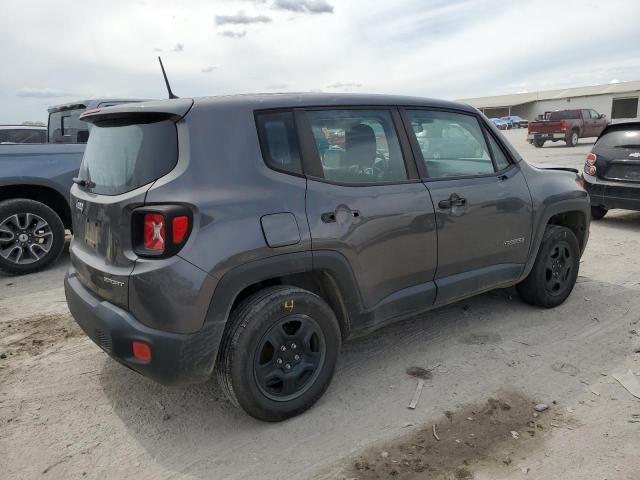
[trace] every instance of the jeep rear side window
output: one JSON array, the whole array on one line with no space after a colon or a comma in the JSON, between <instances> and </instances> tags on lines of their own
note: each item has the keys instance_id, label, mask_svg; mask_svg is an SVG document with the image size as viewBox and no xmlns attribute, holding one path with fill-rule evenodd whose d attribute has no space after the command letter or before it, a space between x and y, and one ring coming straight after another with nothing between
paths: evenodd
<instances>
[{"instance_id":1,"label":"jeep rear side window","mask_svg":"<svg viewBox=\"0 0 640 480\"><path fill-rule=\"evenodd\" d=\"M297 174L302 174L301 162L292 112L275 112L273 113L259 113L256 115L259 135L262 149L262 153L265 163L270 167L277 170Z\"/></svg>"},{"instance_id":2,"label":"jeep rear side window","mask_svg":"<svg viewBox=\"0 0 640 480\"><path fill-rule=\"evenodd\" d=\"M494 173L495 169L480 126L476 118L470 115L439 111L407 110L407 114L424 160L429 177L434 178L485 175Z\"/></svg>"},{"instance_id":3,"label":"jeep rear side window","mask_svg":"<svg viewBox=\"0 0 640 480\"><path fill-rule=\"evenodd\" d=\"M366 184L404 181L408 179L403 156L395 130L391 114L388 110L355 110L331 110L309 111L308 116L325 179L339 183L361 183Z\"/></svg>"}]
</instances>

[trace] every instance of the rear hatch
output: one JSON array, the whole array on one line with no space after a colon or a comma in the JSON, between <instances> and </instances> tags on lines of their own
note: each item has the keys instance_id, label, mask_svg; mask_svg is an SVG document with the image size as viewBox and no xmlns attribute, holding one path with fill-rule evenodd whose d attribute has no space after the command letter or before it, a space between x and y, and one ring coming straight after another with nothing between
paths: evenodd
<instances>
[{"instance_id":1,"label":"rear hatch","mask_svg":"<svg viewBox=\"0 0 640 480\"><path fill-rule=\"evenodd\" d=\"M597 176L602 179L612 181L640 183L640 122L623 124L615 124L608 127L598 139L592 150L596 157Z\"/></svg>"},{"instance_id":2,"label":"rear hatch","mask_svg":"<svg viewBox=\"0 0 640 480\"><path fill-rule=\"evenodd\" d=\"M181 99L119 106L87 113L84 118L94 124L84 155L76 183L71 190L73 226L74 237L70 249L72 261L81 283L100 297L128 309L128 280L137 259L132 247L132 211L144 205L146 194L154 181L172 171L178 162L178 138L176 122L186 114L192 104L191 100Z\"/></svg>"}]
</instances>

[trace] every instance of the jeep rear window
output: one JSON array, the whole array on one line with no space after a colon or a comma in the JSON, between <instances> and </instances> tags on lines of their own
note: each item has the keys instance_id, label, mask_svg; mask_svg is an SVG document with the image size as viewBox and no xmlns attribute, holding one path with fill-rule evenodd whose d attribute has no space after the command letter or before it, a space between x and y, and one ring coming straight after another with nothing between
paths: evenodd
<instances>
[{"instance_id":1,"label":"jeep rear window","mask_svg":"<svg viewBox=\"0 0 640 480\"><path fill-rule=\"evenodd\" d=\"M93 183L91 191L98 194L111 195L121 194L152 182L168 173L175 167L178 158L177 133L175 124L170 119L156 122L140 123L128 123L121 121L105 121L94 124L79 171L79 178Z\"/></svg>"}]
</instances>

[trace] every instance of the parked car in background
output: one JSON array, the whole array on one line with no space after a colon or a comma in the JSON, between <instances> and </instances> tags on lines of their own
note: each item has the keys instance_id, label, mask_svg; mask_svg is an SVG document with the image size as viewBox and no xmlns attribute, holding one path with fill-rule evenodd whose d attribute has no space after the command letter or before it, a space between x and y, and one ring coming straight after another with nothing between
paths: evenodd
<instances>
[{"instance_id":1,"label":"parked car in background","mask_svg":"<svg viewBox=\"0 0 640 480\"><path fill-rule=\"evenodd\" d=\"M571 147L576 145L580 138L593 137L599 136L604 129L609 123L604 114L600 114L592 109L575 109L571 110L563 110L550 113L547 120L537 120L529 123L527 139L530 143L539 148L543 146L546 141L551 141L555 142L560 140L565 141L567 146Z\"/></svg>"},{"instance_id":2,"label":"parked car in background","mask_svg":"<svg viewBox=\"0 0 640 480\"><path fill-rule=\"evenodd\" d=\"M501 130L505 130L509 128L509 124L500 118L491 118L490 121L493 122L496 127Z\"/></svg>"},{"instance_id":3,"label":"parked car in background","mask_svg":"<svg viewBox=\"0 0 640 480\"><path fill-rule=\"evenodd\" d=\"M0 144L22 144L26 143L31 144L39 144L47 142L47 128L44 126L16 125L0 125Z\"/></svg>"},{"instance_id":4,"label":"parked car in background","mask_svg":"<svg viewBox=\"0 0 640 480\"><path fill-rule=\"evenodd\" d=\"M584 167L584 174L585 186L590 195L592 219L602 219L610 209L640 210L640 121L609 124L601 134L587 156Z\"/></svg>"},{"instance_id":5,"label":"parked car in background","mask_svg":"<svg viewBox=\"0 0 640 480\"><path fill-rule=\"evenodd\" d=\"M117 106L83 115L93 126L76 184L71 188L74 235L70 248L71 266L64 282L69 311L86 334L115 360L161 383L198 383L216 377L229 400L259 420L280 421L306 411L323 395L331 380L343 340L489 290L516 285L522 300L546 308L559 306L572 292L589 232L589 200L575 169L537 169L524 161L490 121L472 107L444 101L377 95L275 94L176 99ZM434 128L443 155L436 159L430 137L422 142L417 134Z\"/></svg>"},{"instance_id":6,"label":"parked car in background","mask_svg":"<svg viewBox=\"0 0 640 480\"><path fill-rule=\"evenodd\" d=\"M0 270L15 274L31 273L44 268L53 262L62 251L65 240L65 229L71 229L71 209L69 203L69 192L79 168L89 134L89 125L79 121L79 115L88 109L99 108L136 100L116 99L95 99L57 106L49 109L48 129L40 127L37 131L40 136L49 132L49 142L40 144L0 144Z\"/></svg>"},{"instance_id":7,"label":"parked car in background","mask_svg":"<svg viewBox=\"0 0 640 480\"><path fill-rule=\"evenodd\" d=\"M529 121L518 116L513 115L500 118L504 121L508 122L511 128L524 128L528 127Z\"/></svg>"}]
</instances>

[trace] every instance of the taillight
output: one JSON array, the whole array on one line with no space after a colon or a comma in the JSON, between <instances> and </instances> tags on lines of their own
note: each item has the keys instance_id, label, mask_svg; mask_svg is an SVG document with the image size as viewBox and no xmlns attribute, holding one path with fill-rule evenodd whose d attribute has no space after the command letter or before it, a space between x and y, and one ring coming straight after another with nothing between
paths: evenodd
<instances>
[{"instance_id":1,"label":"taillight","mask_svg":"<svg viewBox=\"0 0 640 480\"><path fill-rule=\"evenodd\" d=\"M164 215L156 213L146 213L144 216L144 248L154 252L163 252L165 248L165 242L166 232Z\"/></svg>"},{"instance_id":2,"label":"taillight","mask_svg":"<svg viewBox=\"0 0 640 480\"><path fill-rule=\"evenodd\" d=\"M174 244L178 244L182 243L188 231L189 225L189 219L187 215L183 215L172 218L172 240Z\"/></svg>"},{"instance_id":3,"label":"taillight","mask_svg":"<svg viewBox=\"0 0 640 480\"><path fill-rule=\"evenodd\" d=\"M149 257L166 257L174 255L183 247L189 236L192 226L192 214L190 209L184 206L170 205L155 205L149 207L145 207L135 210L132 217L132 233L133 249L137 255Z\"/></svg>"},{"instance_id":4,"label":"taillight","mask_svg":"<svg viewBox=\"0 0 640 480\"><path fill-rule=\"evenodd\" d=\"M568 122L566 120L562 120L560 123L560 129L563 130L567 130L568 128Z\"/></svg>"},{"instance_id":5,"label":"taillight","mask_svg":"<svg viewBox=\"0 0 640 480\"><path fill-rule=\"evenodd\" d=\"M595 154L593 153L588 153L586 157L586 159L584 167L584 173L585 173L591 176L595 176L597 171L596 162L597 158Z\"/></svg>"}]
</instances>

